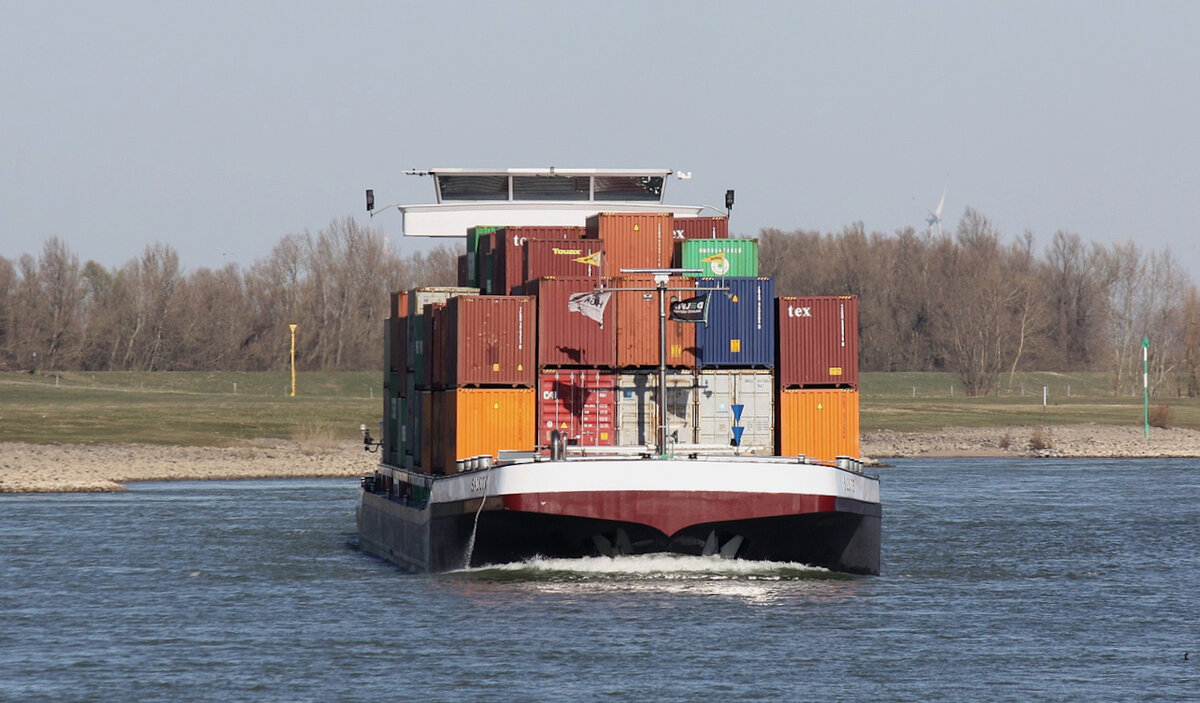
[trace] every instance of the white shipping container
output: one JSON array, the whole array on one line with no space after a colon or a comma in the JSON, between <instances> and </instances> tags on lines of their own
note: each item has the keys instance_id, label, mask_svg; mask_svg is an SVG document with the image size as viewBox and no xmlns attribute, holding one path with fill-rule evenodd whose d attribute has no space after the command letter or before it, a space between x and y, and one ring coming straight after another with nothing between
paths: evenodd
<instances>
[{"instance_id":1,"label":"white shipping container","mask_svg":"<svg viewBox=\"0 0 1200 703\"><path fill-rule=\"evenodd\" d=\"M617 398L617 444L623 446L655 445L658 422L658 371L640 371L619 374ZM684 443L692 443L694 434L696 401L695 376L692 372L668 372L666 376L667 392L667 435L675 433L678 441Z\"/></svg>"},{"instance_id":2,"label":"white shipping container","mask_svg":"<svg viewBox=\"0 0 1200 703\"><path fill-rule=\"evenodd\" d=\"M734 404L743 406L741 418L735 423L743 428L740 444L741 454L774 455L774 384L771 372L766 370L702 370L697 377L697 442L701 444L731 445L734 437Z\"/></svg>"}]
</instances>

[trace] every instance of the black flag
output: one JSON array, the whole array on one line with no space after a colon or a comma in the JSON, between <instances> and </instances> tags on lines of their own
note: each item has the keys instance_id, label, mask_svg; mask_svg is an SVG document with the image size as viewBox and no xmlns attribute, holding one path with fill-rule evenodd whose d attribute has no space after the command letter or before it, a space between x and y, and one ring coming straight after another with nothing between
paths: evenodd
<instances>
[{"instance_id":1,"label":"black flag","mask_svg":"<svg viewBox=\"0 0 1200 703\"><path fill-rule=\"evenodd\" d=\"M696 323L707 323L708 307L708 292L691 298L671 303L669 316L672 321Z\"/></svg>"}]
</instances>

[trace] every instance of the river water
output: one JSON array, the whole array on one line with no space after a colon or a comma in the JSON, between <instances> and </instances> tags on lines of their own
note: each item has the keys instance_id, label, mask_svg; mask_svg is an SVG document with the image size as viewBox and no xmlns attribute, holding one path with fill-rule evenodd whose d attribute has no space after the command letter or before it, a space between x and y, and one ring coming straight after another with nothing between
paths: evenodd
<instances>
[{"instance_id":1,"label":"river water","mask_svg":"<svg viewBox=\"0 0 1200 703\"><path fill-rule=\"evenodd\" d=\"M410 575L357 551L353 545L355 480L288 480L133 484L126 494L0 495L0 701L454 701L595 700L614 701L777 700L996 701L1195 700L1200 693L1200 461L992 460L903 460L882 469L884 509L883 575L851 578L793 564L752 564L701 558L630 558L537 563L440 575Z\"/></svg>"}]
</instances>

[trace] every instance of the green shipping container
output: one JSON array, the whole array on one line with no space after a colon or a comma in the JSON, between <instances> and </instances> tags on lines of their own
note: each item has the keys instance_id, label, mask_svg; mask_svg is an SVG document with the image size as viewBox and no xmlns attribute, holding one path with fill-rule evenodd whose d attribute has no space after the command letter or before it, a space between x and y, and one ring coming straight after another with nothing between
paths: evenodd
<instances>
[{"instance_id":1,"label":"green shipping container","mask_svg":"<svg viewBox=\"0 0 1200 703\"><path fill-rule=\"evenodd\" d=\"M699 269L703 273L690 273L684 275L706 277L758 277L758 242L754 239L691 239L680 243L680 261L683 269Z\"/></svg>"},{"instance_id":2,"label":"green shipping container","mask_svg":"<svg viewBox=\"0 0 1200 703\"><path fill-rule=\"evenodd\" d=\"M466 246L468 281L467 285L471 287L480 287L481 275L479 251L479 244L482 237L501 228L501 226L474 226L467 229Z\"/></svg>"}]
</instances>

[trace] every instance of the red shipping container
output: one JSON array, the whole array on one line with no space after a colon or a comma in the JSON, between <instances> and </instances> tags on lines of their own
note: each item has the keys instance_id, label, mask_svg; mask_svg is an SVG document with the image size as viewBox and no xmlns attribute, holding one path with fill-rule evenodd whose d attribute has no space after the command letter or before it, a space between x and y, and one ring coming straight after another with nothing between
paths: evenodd
<instances>
[{"instance_id":1,"label":"red shipping container","mask_svg":"<svg viewBox=\"0 0 1200 703\"><path fill-rule=\"evenodd\" d=\"M434 353L435 387L448 388L483 386L533 387L535 380L535 304L533 298L520 296L472 296L454 297L434 315L435 335Z\"/></svg>"},{"instance_id":2,"label":"red shipping container","mask_svg":"<svg viewBox=\"0 0 1200 703\"><path fill-rule=\"evenodd\" d=\"M841 387L856 388L859 382L857 297L853 296L816 296L812 297L782 297L777 300L777 333L778 337L777 364L778 381L781 388L810 387Z\"/></svg>"},{"instance_id":3,"label":"red shipping container","mask_svg":"<svg viewBox=\"0 0 1200 703\"><path fill-rule=\"evenodd\" d=\"M616 364L615 346L617 294L610 294L600 324L581 313L569 310L568 303L571 295L595 290L598 285L608 285L608 279L570 278L542 278L529 283L529 291L537 297L538 319L538 347L537 362L540 367L578 367L611 368Z\"/></svg>"},{"instance_id":4,"label":"red shipping container","mask_svg":"<svg viewBox=\"0 0 1200 703\"><path fill-rule=\"evenodd\" d=\"M729 238L728 218L723 216L715 217L675 217L673 234L676 241L692 239L723 238Z\"/></svg>"},{"instance_id":5,"label":"red shipping container","mask_svg":"<svg viewBox=\"0 0 1200 703\"><path fill-rule=\"evenodd\" d=\"M626 291L617 293L617 320L616 327L617 365L622 368L631 367L658 367L661 351L660 344L660 307L657 290L649 291ZM668 319L666 323L666 366L671 367L695 368L696 364L696 323L674 322ZM687 291L669 290L681 288L693 289L695 278L669 277L664 305L668 316L672 299L679 300L692 297L693 293ZM616 277L612 284L615 289L655 289L656 285L652 274Z\"/></svg>"},{"instance_id":6,"label":"red shipping container","mask_svg":"<svg viewBox=\"0 0 1200 703\"><path fill-rule=\"evenodd\" d=\"M549 447L552 431L557 430L574 446L612 446L616 443L615 419L616 415L617 375L593 369L563 369L542 372L539 376L540 397L538 401L538 445L544 447Z\"/></svg>"},{"instance_id":7,"label":"red shipping container","mask_svg":"<svg viewBox=\"0 0 1200 703\"><path fill-rule=\"evenodd\" d=\"M602 274L613 276L621 275L621 269L670 268L674 254L673 214L667 213L645 214L626 213L600 213L586 219L587 238L604 240L608 260L603 268Z\"/></svg>"},{"instance_id":8,"label":"red shipping container","mask_svg":"<svg viewBox=\"0 0 1200 703\"><path fill-rule=\"evenodd\" d=\"M581 277L598 278L604 253L604 243L597 240L581 239L530 239L524 247L524 272L521 279L523 283L545 277L555 277L562 278Z\"/></svg>"},{"instance_id":9,"label":"red shipping container","mask_svg":"<svg viewBox=\"0 0 1200 703\"><path fill-rule=\"evenodd\" d=\"M584 228L576 226L512 226L499 229L493 234L492 269L493 294L508 295L519 290L524 282L524 249L527 242L533 239L556 239L561 240L582 238L585 232Z\"/></svg>"}]
</instances>

